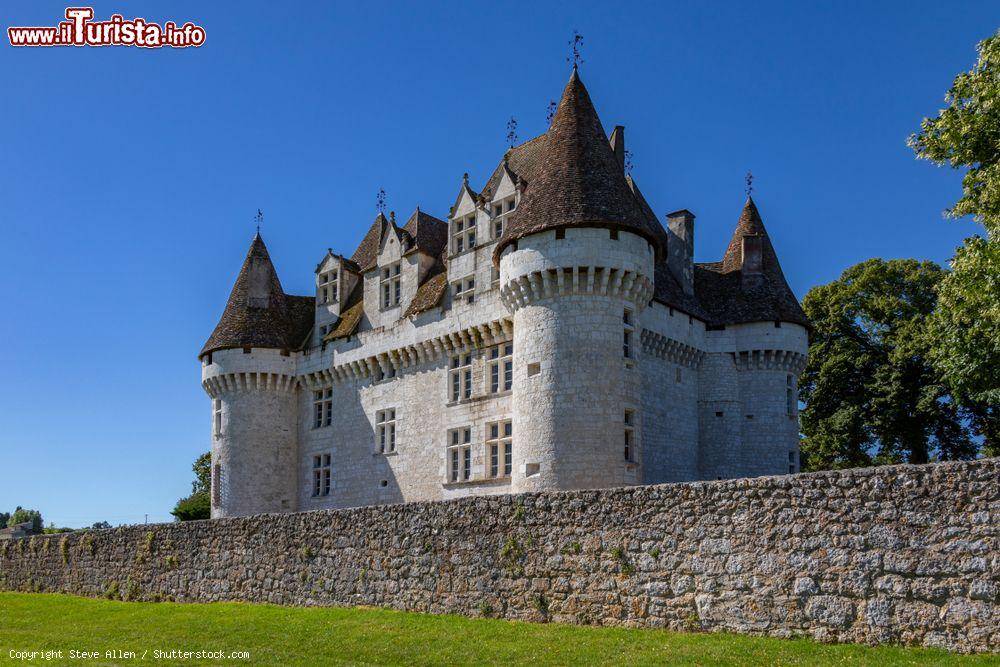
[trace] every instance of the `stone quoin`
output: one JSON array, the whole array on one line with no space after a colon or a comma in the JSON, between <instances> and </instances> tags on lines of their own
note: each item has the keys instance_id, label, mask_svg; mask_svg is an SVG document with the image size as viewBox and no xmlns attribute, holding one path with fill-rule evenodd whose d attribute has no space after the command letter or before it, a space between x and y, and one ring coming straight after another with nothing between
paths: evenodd
<instances>
[{"instance_id":1,"label":"stone quoin","mask_svg":"<svg viewBox=\"0 0 1000 667\"><path fill-rule=\"evenodd\" d=\"M667 214L663 225L625 169L624 127L607 135L575 67L547 132L509 150L479 192L464 177L445 221L417 208L403 225L380 212L351 256L328 251L317 266L315 296L286 295L259 233L255 236L221 319L200 354L203 386L212 404L212 518L536 491L552 491L783 474L799 471L797 383L807 355L808 321L785 279L755 203L748 196L721 262L694 263L694 215L685 209Z\"/></svg>"}]
</instances>

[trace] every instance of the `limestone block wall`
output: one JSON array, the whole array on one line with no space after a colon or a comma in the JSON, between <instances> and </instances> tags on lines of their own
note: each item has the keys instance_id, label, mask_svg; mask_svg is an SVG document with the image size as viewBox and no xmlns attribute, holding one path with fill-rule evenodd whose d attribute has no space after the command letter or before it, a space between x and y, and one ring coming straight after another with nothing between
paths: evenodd
<instances>
[{"instance_id":1,"label":"limestone block wall","mask_svg":"<svg viewBox=\"0 0 1000 667\"><path fill-rule=\"evenodd\" d=\"M369 605L418 611L585 624L740 632L783 637L805 635L826 641L913 644L973 653L1000 649L1000 459L971 462L889 467L786 476L581 491L473 497L456 500L122 528L11 540L0 543L0 590L48 591L149 600L266 602L294 605Z\"/></svg>"}]
</instances>

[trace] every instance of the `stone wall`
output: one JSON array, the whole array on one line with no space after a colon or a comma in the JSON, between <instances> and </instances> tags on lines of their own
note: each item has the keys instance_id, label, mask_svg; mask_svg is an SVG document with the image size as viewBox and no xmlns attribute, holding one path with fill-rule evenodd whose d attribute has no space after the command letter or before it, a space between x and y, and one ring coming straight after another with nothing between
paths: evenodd
<instances>
[{"instance_id":1,"label":"stone wall","mask_svg":"<svg viewBox=\"0 0 1000 667\"><path fill-rule=\"evenodd\" d=\"M961 652L996 651L1000 645L1000 459L604 490L464 498L459 500L122 528L0 542L0 589L60 591L85 595L185 601L235 600L300 605L370 605L436 613L444 612L541 621L730 631L778 636L809 635L825 641L908 644L944 647Z\"/></svg>"}]
</instances>

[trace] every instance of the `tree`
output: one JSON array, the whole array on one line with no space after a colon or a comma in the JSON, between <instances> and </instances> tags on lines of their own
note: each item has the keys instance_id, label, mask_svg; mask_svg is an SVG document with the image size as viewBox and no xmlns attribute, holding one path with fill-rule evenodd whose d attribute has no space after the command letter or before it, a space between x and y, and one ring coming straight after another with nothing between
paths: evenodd
<instances>
[{"instance_id":1,"label":"tree","mask_svg":"<svg viewBox=\"0 0 1000 667\"><path fill-rule=\"evenodd\" d=\"M99 521L94 523L91 527L91 529L109 529L112 527L111 524L105 521Z\"/></svg>"},{"instance_id":2,"label":"tree","mask_svg":"<svg viewBox=\"0 0 1000 667\"><path fill-rule=\"evenodd\" d=\"M936 289L947 273L932 261L871 259L847 269L837 281L811 289L802 304L815 328L811 337L808 364L800 379L800 397L807 407L800 413L803 432L802 455L804 468L813 470L891 463L974 458L977 447L955 398L928 357L930 342L925 329L937 302Z\"/></svg>"},{"instance_id":3,"label":"tree","mask_svg":"<svg viewBox=\"0 0 1000 667\"><path fill-rule=\"evenodd\" d=\"M0 527L7 527L10 516L10 513L4 512L0 512Z\"/></svg>"},{"instance_id":4,"label":"tree","mask_svg":"<svg viewBox=\"0 0 1000 667\"><path fill-rule=\"evenodd\" d=\"M32 526L30 532L34 534L41 534L43 527L43 523L42 516L39 511L27 509L18 506L10 516L7 522L7 526L10 527L23 523L31 522Z\"/></svg>"},{"instance_id":5,"label":"tree","mask_svg":"<svg viewBox=\"0 0 1000 667\"><path fill-rule=\"evenodd\" d=\"M985 439L985 449L1000 454L1000 330L1000 35L999 31L978 45L978 61L972 69L957 76L945 97L948 106L934 118L924 118L919 132L909 138L909 144L920 158L965 171L962 196L946 213L951 217L971 215L985 227L986 237L972 236L957 251L951 262L951 272L938 287L939 305L927 329L932 342L931 360L949 385L954 396L969 413L972 425Z\"/></svg>"},{"instance_id":6,"label":"tree","mask_svg":"<svg viewBox=\"0 0 1000 667\"><path fill-rule=\"evenodd\" d=\"M184 521L210 519L211 504L210 500L211 478L211 455L209 451L197 457L191 468L195 475L195 479L192 483L192 493L187 497L180 499L171 513L178 521Z\"/></svg>"}]
</instances>

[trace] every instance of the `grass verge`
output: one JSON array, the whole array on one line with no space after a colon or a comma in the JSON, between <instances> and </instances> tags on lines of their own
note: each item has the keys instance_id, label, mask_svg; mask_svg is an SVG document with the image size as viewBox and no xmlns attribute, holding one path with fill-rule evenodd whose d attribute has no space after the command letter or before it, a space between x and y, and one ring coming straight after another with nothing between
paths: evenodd
<instances>
[{"instance_id":1,"label":"grass verge","mask_svg":"<svg viewBox=\"0 0 1000 667\"><path fill-rule=\"evenodd\" d=\"M10 651L63 650L66 660L34 661L41 664L134 665L145 651L145 662L161 665L226 664L322 665L335 664L450 665L463 664L544 665L880 665L998 665L997 656L956 656L937 650L819 644L806 639L786 640L715 633L679 633L657 630L548 625L410 613L378 609L304 608L225 603L210 604L130 603L51 594L0 593L0 663L24 662L11 657ZM248 651L249 660L153 660L155 651ZM69 660L69 650L98 652L102 657L91 660ZM136 652L135 659L103 655L107 650Z\"/></svg>"}]
</instances>

